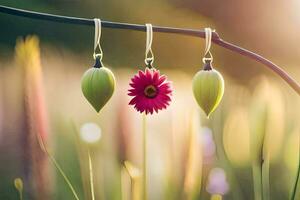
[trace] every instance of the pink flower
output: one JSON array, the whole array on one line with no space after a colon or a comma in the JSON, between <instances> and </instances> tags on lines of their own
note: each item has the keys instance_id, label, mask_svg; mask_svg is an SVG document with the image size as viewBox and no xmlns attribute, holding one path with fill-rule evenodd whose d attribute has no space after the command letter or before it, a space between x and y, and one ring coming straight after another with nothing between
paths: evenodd
<instances>
[{"instance_id":1,"label":"pink flower","mask_svg":"<svg viewBox=\"0 0 300 200\"><path fill-rule=\"evenodd\" d=\"M170 96L172 95L172 90L170 84L170 82L166 80L166 76L160 75L159 70L146 68L144 72L140 71L131 79L131 83L129 85L132 87L127 91L129 91L128 95L133 97L129 103L129 105L134 105L134 108L141 113L144 112L153 114L153 110L154 111L158 112L158 110L166 109L169 104L171 100Z\"/></svg>"}]
</instances>

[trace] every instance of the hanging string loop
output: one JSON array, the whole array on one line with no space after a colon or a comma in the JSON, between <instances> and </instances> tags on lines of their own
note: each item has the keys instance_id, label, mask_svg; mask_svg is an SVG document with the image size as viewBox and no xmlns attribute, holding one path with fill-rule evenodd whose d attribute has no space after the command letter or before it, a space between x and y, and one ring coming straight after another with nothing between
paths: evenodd
<instances>
[{"instance_id":1,"label":"hanging string loop","mask_svg":"<svg viewBox=\"0 0 300 200\"><path fill-rule=\"evenodd\" d=\"M151 46L152 46L153 36L153 29L152 24L147 23L146 25L145 23L146 27L146 42L145 59L145 64L148 66L152 67L152 65L154 61L154 56Z\"/></svg>"},{"instance_id":2,"label":"hanging string loop","mask_svg":"<svg viewBox=\"0 0 300 200\"><path fill-rule=\"evenodd\" d=\"M213 61L213 57L210 51L212 40L212 32L213 32L215 31L210 28L205 28L205 47L204 56L202 60L203 60L203 63L209 62L211 63Z\"/></svg>"},{"instance_id":3,"label":"hanging string loop","mask_svg":"<svg viewBox=\"0 0 300 200\"><path fill-rule=\"evenodd\" d=\"M96 61L97 58L101 61L103 57L103 53L100 42L101 34L101 27L102 29L101 23L101 19L97 18L94 18L95 29L94 44L94 50L93 57Z\"/></svg>"}]
</instances>

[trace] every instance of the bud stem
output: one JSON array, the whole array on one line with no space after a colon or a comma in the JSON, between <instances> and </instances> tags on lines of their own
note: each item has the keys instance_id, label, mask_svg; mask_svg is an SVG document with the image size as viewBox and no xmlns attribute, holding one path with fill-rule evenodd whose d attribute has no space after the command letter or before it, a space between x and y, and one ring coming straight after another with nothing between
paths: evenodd
<instances>
[{"instance_id":1,"label":"bud stem","mask_svg":"<svg viewBox=\"0 0 300 200\"><path fill-rule=\"evenodd\" d=\"M100 68L104 65L102 65L102 62L100 58L101 57L96 57L95 62L94 68Z\"/></svg>"},{"instance_id":2,"label":"bud stem","mask_svg":"<svg viewBox=\"0 0 300 200\"><path fill-rule=\"evenodd\" d=\"M211 61L207 61L204 63L203 70L205 71L209 71L213 69L212 64L211 66Z\"/></svg>"}]
</instances>

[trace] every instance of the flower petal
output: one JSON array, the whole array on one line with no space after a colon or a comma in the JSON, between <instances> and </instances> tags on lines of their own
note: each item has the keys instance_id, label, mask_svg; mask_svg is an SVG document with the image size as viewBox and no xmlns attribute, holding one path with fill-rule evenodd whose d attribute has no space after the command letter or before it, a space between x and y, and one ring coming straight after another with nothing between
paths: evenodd
<instances>
[{"instance_id":1,"label":"flower petal","mask_svg":"<svg viewBox=\"0 0 300 200\"><path fill-rule=\"evenodd\" d=\"M166 108L169 104L171 100L170 95L172 95L172 89L169 81L167 81L167 76L161 75L159 71L155 69L150 69L146 68L145 71L140 71L135 75L131 78L131 82L128 84L132 87L128 91L128 95L134 97L130 100L129 105L133 105L136 110L141 113L143 112L153 114L154 112L158 113L158 111ZM158 92L155 97L149 97L144 94L144 89L150 85L154 86Z\"/></svg>"}]
</instances>

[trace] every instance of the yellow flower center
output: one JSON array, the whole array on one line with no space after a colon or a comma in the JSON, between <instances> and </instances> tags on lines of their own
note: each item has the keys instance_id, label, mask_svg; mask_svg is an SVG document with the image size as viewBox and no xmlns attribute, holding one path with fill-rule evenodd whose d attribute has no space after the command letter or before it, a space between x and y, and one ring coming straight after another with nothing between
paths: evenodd
<instances>
[{"instance_id":1,"label":"yellow flower center","mask_svg":"<svg viewBox=\"0 0 300 200\"><path fill-rule=\"evenodd\" d=\"M154 98L157 94L157 89L152 85L147 86L144 90L144 93L146 97L150 98Z\"/></svg>"}]
</instances>

